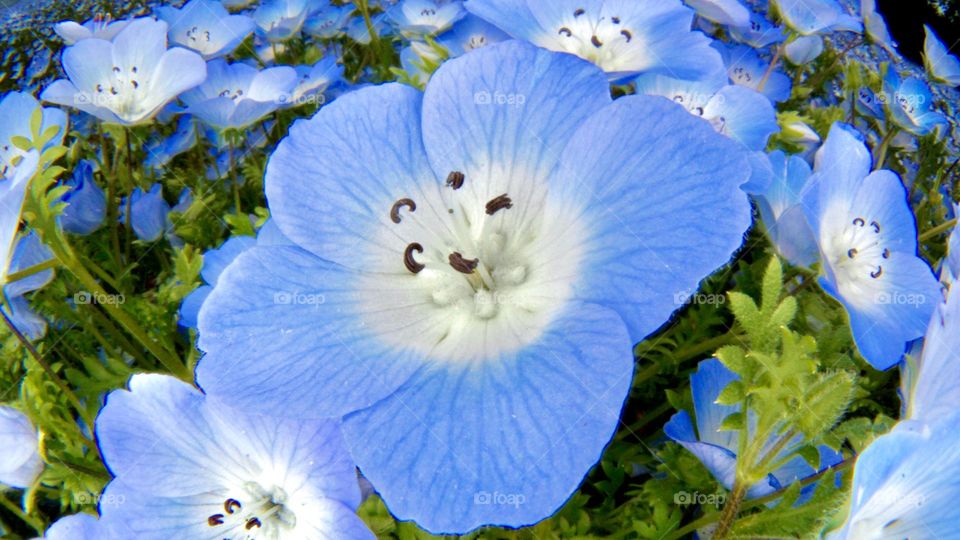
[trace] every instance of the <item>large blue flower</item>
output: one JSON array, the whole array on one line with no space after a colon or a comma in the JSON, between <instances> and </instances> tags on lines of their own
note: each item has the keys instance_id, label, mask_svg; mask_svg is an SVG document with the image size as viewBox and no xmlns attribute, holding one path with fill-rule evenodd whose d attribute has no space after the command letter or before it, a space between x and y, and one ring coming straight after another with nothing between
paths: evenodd
<instances>
[{"instance_id":1,"label":"large blue flower","mask_svg":"<svg viewBox=\"0 0 960 540\"><path fill-rule=\"evenodd\" d=\"M939 286L929 266L918 257L915 219L907 201L906 191L898 176L890 170L871 171L871 155L852 127L835 124L822 148L817 153L815 169L802 196L802 204L819 246L825 276L819 281L825 290L844 305L849 315L853 336L861 355L877 369L886 369L898 362L904 352L906 342L921 337L940 297Z\"/></svg>"},{"instance_id":2,"label":"large blue flower","mask_svg":"<svg viewBox=\"0 0 960 540\"><path fill-rule=\"evenodd\" d=\"M0 455L0 484L18 488L25 488L31 485L43 469L43 462L38 452L38 433L30 421L22 412L7 406L0 406L0 448L4 448Z\"/></svg>"},{"instance_id":3,"label":"large blue flower","mask_svg":"<svg viewBox=\"0 0 960 540\"><path fill-rule=\"evenodd\" d=\"M200 84L206 76L206 67L200 55L183 48L167 49L167 22L145 18L132 21L110 41L95 38L85 39L66 49L61 61L69 79L58 79L43 91L42 100L82 110L110 123L130 125L148 122L169 102L182 92Z\"/></svg>"},{"instance_id":4,"label":"large blue flower","mask_svg":"<svg viewBox=\"0 0 960 540\"><path fill-rule=\"evenodd\" d=\"M188 106L187 112L216 128L220 129L245 127L272 112L290 100L298 78L295 70L287 66L276 67L259 70L246 64L238 63L229 64L221 58L208 63L208 78L198 87L183 94L182 99Z\"/></svg>"},{"instance_id":5,"label":"large blue flower","mask_svg":"<svg viewBox=\"0 0 960 540\"><path fill-rule=\"evenodd\" d=\"M947 415L928 420L902 422L891 432L876 439L858 456L854 470L851 501L846 521L841 528L826 537L830 540L929 538L955 538L960 517L960 506L956 503L960 494L960 475L955 474L960 466L960 413L955 409Z\"/></svg>"},{"instance_id":6,"label":"large blue flower","mask_svg":"<svg viewBox=\"0 0 960 540\"><path fill-rule=\"evenodd\" d=\"M750 221L748 201L739 188L749 173L743 149L665 98L633 95L611 102L604 72L572 55L551 53L516 40L487 46L441 65L423 93L398 84L369 87L341 96L308 121L298 121L270 159L264 183L273 218L294 246L252 247L223 272L199 314L200 348L207 353L196 374L206 392L244 408L277 415L315 416L351 414L345 420L345 437L360 467L400 519L414 519L433 532L463 532L489 522L520 527L552 514L579 484L614 431L633 371L631 345L660 327L677 307L673 299L729 259Z\"/></svg>"},{"instance_id":7,"label":"large blue flower","mask_svg":"<svg viewBox=\"0 0 960 540\"><path fill-rule=\"evenodd\" d=\"M554 51L571 53L598 64L613 81L650 71L684 79L698 79L716 71L721 65L720 57L709 46L711 40L701 33L690 30L694 12L676 0L568 0L545 2L541 0L468 0L465 5L468 10L502 29L514 37Z\"/></svg>"},{"instance_id":8,"label":"large blue flower","mask_svg":"<svg viewBox=\"0 0 960 540\"><path fill-rule=\"evenodd\" d=\"M714 357L700 363L696 372L690 376L691 388L696 418L696 433L688 411L681 411L673 415L664 428L664 433L696 456L713 475L719 483L729 490L733 488L736 472L738 440L738 431L720 431L723 420L729 415L740 412L739 406L723 405L715 403L721 391L738 377ZM811 476L817 472L801 456L797 456L748 489L747 496L751 498L765 496L797 480ZM825 446L819 448L821 460L821 470L841 462L843 456ZM802 438L798 437L783 449L775 461L779 461L803 443ZM812 486L807 488L807 493L812 493ZM767 446L771 446L776 442L772 439Z\"/></svg>"},{"instance_id":9,"label":"large blue flower","mask_svg":"<svg viewBox=\"0 0 960 540\"><path fill-rule=\"evenodd\" d=\"M128 390L112 391L96 422L97 439L105 462L113 477L102 498L117 504L101 504L102 520L117 531L115 538L136 538L142 540L167 540L174 538L271 538L276 539L311 538L374 539L354 511L361 501L355 466L344 448L338 420L282 420L227 408L173 377L149 374L133 375Z\"/></svg>"},{"instance_id":10,"label":"large blue flower","mask_svg":"<svg viewBox=\"0 0 960 540\"><path fill-rule=\"evenodd\" d=\"M169 24L169 38L171 42L193 50L201 54L207 60L229 54L248 36L254 31L255 25L254 20L245 15L231 15L218 0L192 0L181 8L162 6L157 10L158 16Z\"/></svg>"}]
</instances>

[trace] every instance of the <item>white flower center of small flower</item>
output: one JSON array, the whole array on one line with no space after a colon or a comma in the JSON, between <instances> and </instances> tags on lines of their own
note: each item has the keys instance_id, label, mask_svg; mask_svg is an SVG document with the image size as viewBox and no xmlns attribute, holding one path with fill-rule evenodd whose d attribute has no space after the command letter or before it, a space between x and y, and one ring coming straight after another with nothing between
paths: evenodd
<instances>
[{"instance_id":1,"label":"white flower center of small flower","mask_svg":"<svg viewBox=\"0 0 960 540\"><path fill-rule=\"evenodd\" d=\"M418 201L404 196L383 211L391 220L376 242L381 245L395 244L399 249L393 259L376 263L378 271L366 273L362 286L364 322L392 346L414 349L426 356L442 360L473 361L493 358L519 349L539 339L560 308L571 296L584 250L585 229L576 219L578 212L550 199L545 186L519 185L516 193L486 193L487 185L471 186L463 174L454 170L447 178L446 185L434 190L421 189Z\"/></svg>"},{"instance_id":2,"label":"white flower center of small flower","mask_svg":"<svg viewBox=\"0 0 960 540\"><path fill-rule=\"evenodd\" d=\"M215 52L217 48L215 44L212 44L212 36L210 28L202 28L194 24L193 27L182 29L182 37L176 40L177 42L189 45L189 47L204 54L211 54Z\"/></svg>"},{"instance_id":3,"label":"white flower center of small flower","mask_svg":"<svg viewBox=\"0 0 960 540\"><path fill-rule=\"evenodd\" d=\"M646 58L642 41L642 37L629 28L619 16L600 16L583 8L576 8L569 16L565 17L556 30L556 41L560 46L562 51L577 55L592 62L609 72L626 71L628 65L637 65L637 57Z\"/></svg>"},{"instance_id":4,"label":"white flower center of small flower","mask_svg":"<svg viewBox=\"0 0 960 540\"><path fill-rule=\"evenodd\" d=\"M264 539L277 540L292 532L296 525L296 517L287 504L287 493L281 488L275 486L267 490L255 482L248 482L234 493L228 493L213 513L205 518L207 525L217 537L227 540L249 540Z\"/></svg>"},{"instance_id":5,"label":"white flower center of small flower","mask_svg":"<svg viewBox=\"0 0 960 540\"><path fill-rule=\"evenodd\" d=\"M466 42L464 46L464 51L470 51L481 48L487 45L486 36L482 34L476 34L470 36Z\"/></svg>"},{"instance_id":6,"label":"white flower center of small flower","mask_svg":"<svg viewBox=\"0 0 960 540\"><path fill-rule=\"evenodd\" d=\"M849 219L838 228L824 227L821 240L825 255L844 297L853 302L861 301L866 306L877 301L873 294L885 288L884 266L892 251L886 246L885 234L881 222L866 215L862 216L857 215Z\"/></svg>"},{"instance_id":7,"label":"white flower center of small flower","mask_svg":"<svg viewBox=\"0 0 960 540\"><path fill-rule=\"evenodd\" d=\"M127 68L114 65L110 74L95 85L94 105L102 106L108 108L120 117L125 119L138 118L150 112L155 104L155 100L149 99L148 82L141 73L139 66L134 65Z\"/></svg>"}]
</instances>

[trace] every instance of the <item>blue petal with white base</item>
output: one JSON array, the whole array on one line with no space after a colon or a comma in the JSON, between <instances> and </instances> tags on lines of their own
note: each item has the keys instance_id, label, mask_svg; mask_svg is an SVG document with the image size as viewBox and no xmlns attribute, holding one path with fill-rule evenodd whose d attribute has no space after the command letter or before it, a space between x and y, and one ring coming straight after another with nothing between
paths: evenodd
<instances>
[{"instance_id":1,"label":"blue petal with white base","mask_svg":"<svg viewBox=\"0 0 960 540\"><path fill-rule=\"evenodd\" d=\"M928 419L960 409L960 387L955 383L960 377L960 291L952 290L947 295L946 300L937 306L924 336L922 352L917 360L917 370L915 381L909 391L906 417L913 419Z\"/></svg>"},{"instance_id":2,"label":"blue petal with white base","mask_svg":"<svg viewBox=\"0 0 960 540\"><path fill-rule=\"evenodd\" d=\"M934 97L932 91L927 83L915 77L900 78L895 68L891 67L884 78L883 85L883 90L888 99L885 104L891 119L901 128L915 135L926 135L938 128L947 126L949 122L945 115L934 108Z\"/></svg>"},{"instance_id":3,"label":"blue petal with white base","mask_svg":"<svg viewBox=\"0 0 960 540\"><path fill-rule=\"evenodd\" d=\"M260 70L239 62L230 64L220 58L207 63L208 77L201 85L180 96L187 106L187 112L195 116L207 124L218 129L235 128L243 128L272 112L291 100L292 94L298 79L296 71L287 65Z\"/></svg>"},{"instance_id":4,"label":"blue petal with white base","mask_svg":"<svg viewBox=\"0 0 960 540\"><path fill-rule=\"evenodd\" d=\"M938 38L934 32L928 25L924 25L925 32L924 53L924 62L927 72L933 80L952 86L960 86L960 61L956 56L949 54L947 48Z\"/></svg>"},{"instance_id":5,"label":"blue petal with white base","mask_svg":"<svg viewBox=\"0 0 960 540\"><path fill-rule=\"evenodd\" d=\"M18 410L5 406L0 406L0 445L4 450L0 457L0 484L16 488L25 488L31 485L43 469L43 462L38 452L38 446L39 434L26 416Z\"/></svg>"}]
</instances>

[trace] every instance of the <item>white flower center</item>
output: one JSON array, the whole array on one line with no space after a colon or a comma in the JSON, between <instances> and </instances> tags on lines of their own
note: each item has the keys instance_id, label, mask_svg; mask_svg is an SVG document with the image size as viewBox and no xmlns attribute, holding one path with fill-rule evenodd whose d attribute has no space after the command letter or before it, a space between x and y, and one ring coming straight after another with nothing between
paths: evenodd
<instances>
[{"instance_id":1,"label":"white flower center","mask_svg":"<svg viewBox=\"0 0 960 540\"><path fill-rule=\"evenodd\" d=\"M850 217L838 228L825 226L821 241L829 264L834 273L842 294L851 302L862 302L865 307L875 302L874 293L885 288L884 266L892 253L886 244L885 232L880 221L867 215Z\"/></svg>"},{"instance_id":2,"label":"white flower center","mask_svg":"<svg viewBox=\"0 0 960 540\"><path fill-rule=\"evenodd\" d=\"M287 505L287 494L282 488L276 487L265 489L257 482L249 482L240 489L224 498L222 505L218 504L214 513L205 518L207 524L217 537L232 540L279 539L293 530L296 526L296 516Z\"/></svg>"},{"instance_id":3,"label":"white flower center","mask_svg":"<svg viewBox=\"0 0 960 540\"><path fill-rule=\"evenodd\" d=\"M563 51L577 55L594 63L607 71L613 72L626 70L625 65L635 63L637 54L644 48L641 42L642 36L636 35L632 29L625 25L621 17L614 15L609 17L590 12L583 8L577 8L556 28L556 36Z\"/></svg>"},{"instance_id":4,"label":"white flower center","mask_svg":"<svg viewBox=\"0 0 960 540\"><path fill-rule=\"evenodd\" d=\"M519 349L539 339L560 307L570 297L584 250L585 235L574 210L550 199L544 186L516 186L516 193L487 193L488 185L471 186L462 173L455 171L449 174L445 186L421 190L418 201L405 196L383 210L390 218L376 243L398 246L393 259L374 263L377 271L365 273L362 298L365 322L394 347L412 348L431 358L471 361L487 359Z\"/></svg>"},{"instance_id":5,"label":"white flower center","mask_svg":"<svg viewBox=\"0 0 960 540\"><path fill-rule=\"evenodd\" d=\"M128 119L137 118L151 111L154 100L149 99L148 84L138 66L134 65L128 68L113 66L110 74L94 86L96 105L106 107L122 118Z\"/></svg>"}]
</instances>

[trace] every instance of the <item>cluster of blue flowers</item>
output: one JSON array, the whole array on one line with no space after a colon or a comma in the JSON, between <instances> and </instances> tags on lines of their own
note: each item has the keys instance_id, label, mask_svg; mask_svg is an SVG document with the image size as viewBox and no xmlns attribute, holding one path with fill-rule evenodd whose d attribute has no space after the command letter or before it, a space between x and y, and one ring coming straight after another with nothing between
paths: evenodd
<instances>
[{"instance_id":1,"label":"cluster of blue flowers","mask_svg":"<svg viewBox=\"0 0 960 540\"><path fill-rule=\"evenodd\" d=\"M63 76L38 93L10 92L0 99L0 314L32 356L54 321L34 311L29 296L53 283L56 270L74 271L70 241L99 233L119 251L118 226L146 245L166 242L179 255L192 249L177 230L178 221L220 194L233 197L232 236L203 254L198 286L183 293L176 322L191 351L183 375L167 366L135 369L127 388L107 392L93 424L76 418L110 475L95 515L81 512L58 520L43 535L51 539L375 538L357 512L369 483L394 517L436 534L464 534L485 526L525 527L552 516L572 497L617 432L635 373L634 345L659 332L684 305L676 299L734 260L751 230L764 232L776 252L845 311L855 352L876 370L901 369L902 420L854 456L850 448L794 434L785 441L761 441L779 467L745 489L745 499L770 498L803 481L798 505L813 498L817 479L855 459L849 501L820 532L832 538L949 538L960 523L960 323L960 231L950 234L947 254L933 268L920 250L912 182L887 166L891 152L949 138L952 120L937 108L936 85L960 86L960 63L926 26L925 65L929 80L898 69L896 46L871 0L852 11L835 0L422 0L331 2L316 0L193 0L137 18L58 23ZM727 420L737 415L749 433L758 413L721 399L741 379L710 352L690 377L693 411L679 410L663 427L663 434L697 458L724 489L735 490L740 439ZM809 97L787 67L802 71L842 39L864 39L884 61L878 84L844 88L826 120L787 114L791 103ZM0 406L0 484L30 490L44 471L43 432L21 408ZM242 209L241 156L264 152L261 213ZM169 181L170 164L186 161L212 188L202 194ZM394 83L370 66L346 76L345 65L357 49L392 64ZM146 159L125 169L109 162L135 144ZM145 339L121 306L110 312L125 331ZM80 271L78 281L115 284L106 273ZM127 145L112 153L83 141L91 137ZM53 164L69 148L70 170ZM797 452L813 447L819 462ZM147 125L150 138L132 140ZM944 215L960 213L949 200Z\"/></svg>"}]
</instances>

